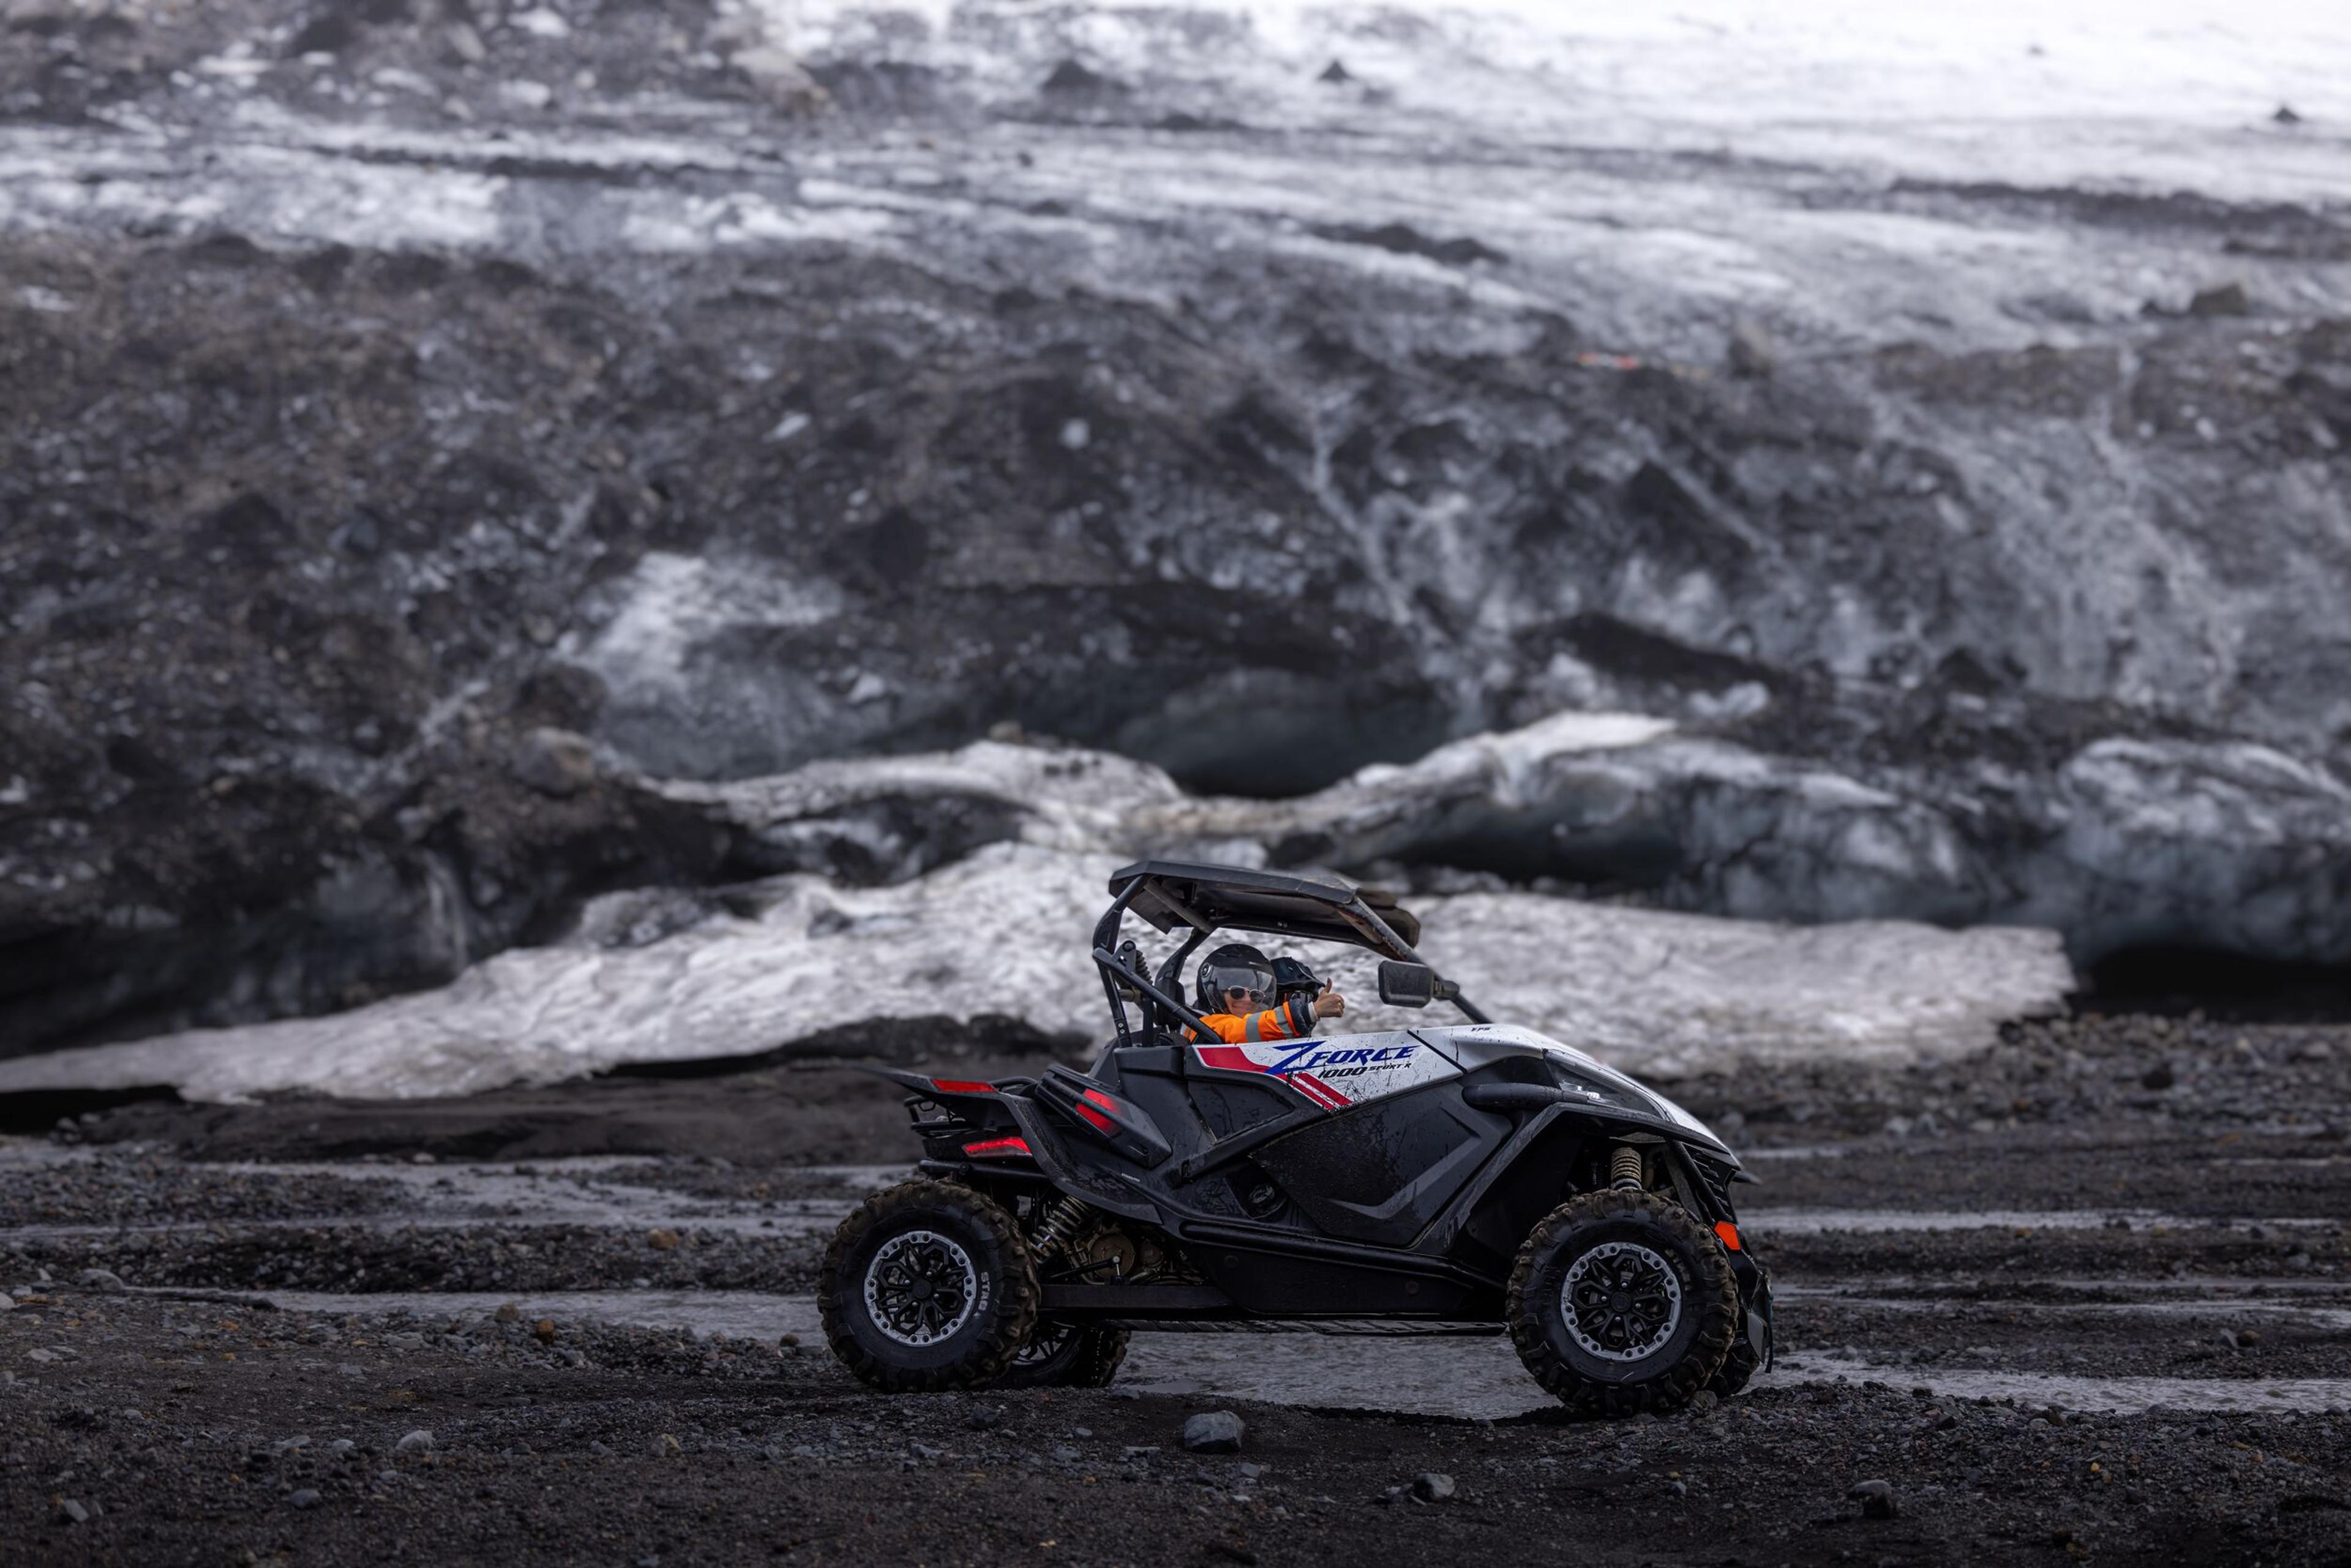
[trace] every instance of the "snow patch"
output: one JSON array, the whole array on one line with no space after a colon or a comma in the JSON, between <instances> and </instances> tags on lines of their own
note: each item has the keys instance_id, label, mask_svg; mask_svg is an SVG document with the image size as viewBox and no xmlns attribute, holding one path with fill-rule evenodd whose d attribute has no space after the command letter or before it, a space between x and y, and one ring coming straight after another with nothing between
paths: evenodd
<instances>
[{"instance_id":1,"label":"snow patch","mask_svg":"<svg viewBox=\"0 0 2351 1568\"><path fill-rule=\"evenodd\" d=\"M583 661L618 692L684 690L688 663L699 644L723 630L745 626L808 626L841 613L841 601L830 586L820 581L790 581L758 571L737 570L705 559L657 551L646 553L621 589L622 606L586 651Z\"/></svg>"},{"instance_id":2,"label":"snow patch","mask_svg":"<svg viewBox=\"0 0 2351 1568\"><path fill-rule=\"evenodd\" d=\"M479 965L449 986L339 1015L169 1036L0 1062L0 1091L169 1084L192 1100L228 1101L298 1089L351 1097L422 1097L553 1082L627 1063L714 1058L785 1047L854 1018L1018 1016L1083 1053L1110 1036L1101 989L1083 955L1118 856L1008 841L904 884L853 890L799 875L760 884L768 907L755 916L721 914L635 947L567 946L510 952ZM1499 1019L1540 1030L1627 1071L1675 1075L1745 1059L1786 1060L1818 1054L1891 1060L1980 1048L2006 1018L2055 1009L2073 978L2052 932L1994 928L1956 933L1896 922L1802 929L1587 904L1525 894L1483 894L1414 901L1426 925L1422 951ZM1353 998L1342 1033L1395 1030L1426 1018L1377 1004L1370 955L1358 949L1291 944ZM1145 947L1156 959L1171 944L1155 936Z\"/></svg>"}]
</instances>

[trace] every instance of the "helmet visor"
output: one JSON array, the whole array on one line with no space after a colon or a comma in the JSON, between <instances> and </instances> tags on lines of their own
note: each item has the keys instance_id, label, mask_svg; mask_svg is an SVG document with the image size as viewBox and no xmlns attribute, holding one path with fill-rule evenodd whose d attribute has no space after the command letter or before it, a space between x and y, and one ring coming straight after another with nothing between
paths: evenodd
<instances>
[{"instance_id":1,"label":"helmet visor","mask_svg":"<svg viewBox=\"0 0 2351 1568\"><path fill-rule=\"evenodd\" d=\"M1275 977L1270 964L1228 959L1209 963L1203 970L1204 987L1212 1003L1230 1012L1271 1006L1275 996Z\"/></svg>"}]
</instances>

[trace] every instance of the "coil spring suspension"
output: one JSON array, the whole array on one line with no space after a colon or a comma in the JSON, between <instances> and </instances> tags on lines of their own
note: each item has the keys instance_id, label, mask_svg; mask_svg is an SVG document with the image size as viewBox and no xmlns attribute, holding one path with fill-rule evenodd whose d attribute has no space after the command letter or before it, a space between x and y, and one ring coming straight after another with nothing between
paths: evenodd
<instances>
[{"instance_id":1,"label":"coil spring suspension","mask_svg":"<svg viewBox=\"0 0 2351 1568\"><path fill-rule=\"evenodd\" d=\"M1089 1205L1074 1197L1065 1197L1046 1213L1030 1239L1030 1245L1037 1262L1040 1266L1065 1245L1092 1210Z\"/></svg>"},{"instance_id":2,"label":"coil spring suspension","mask_svg":"<svg viewBox=\"0 0 2351 1568\"><path fill-rule=\"evenodd\" d=\"M1612 1186L1617 1189L1640 1191L1646 1188L1645 1155L1639 1147L1629 1145L1618 1145L1613 1152L1611 1161Z\"/></svg>"}]
</instances>

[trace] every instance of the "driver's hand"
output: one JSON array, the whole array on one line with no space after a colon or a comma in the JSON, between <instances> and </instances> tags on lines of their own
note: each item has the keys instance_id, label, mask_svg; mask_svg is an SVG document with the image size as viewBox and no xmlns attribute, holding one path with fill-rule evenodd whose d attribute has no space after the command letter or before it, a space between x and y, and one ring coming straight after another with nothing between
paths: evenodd
<instances>
[{"instance_id":1,"label":"driver's hand","mask_svg":"<svg viewBox=\"0 0 2351 1568\"><path fill-rule=\"evenodd\" d=\"M1346 1005L1343 997L1335 991L1332 984L1326 982L1322 992L1316 998L1313 1005L1315 1016L1319 1018L1331 1018L1343 1016Z\"/></svg>"}]
</instances>

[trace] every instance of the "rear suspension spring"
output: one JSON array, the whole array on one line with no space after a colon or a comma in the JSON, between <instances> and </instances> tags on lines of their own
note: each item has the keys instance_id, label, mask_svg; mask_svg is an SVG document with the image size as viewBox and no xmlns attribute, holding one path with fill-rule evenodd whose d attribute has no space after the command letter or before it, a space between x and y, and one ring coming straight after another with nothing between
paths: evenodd
<instances>
[{"instance_id":1,"label":"rear suspension spring","mask_svg":"<svg viewBox=\"0 0 2351 1568\"><path fill-rule=\"evenodd\" d=\"M1089 1205L1072 1197L1064 1197L1047 1212L1030 1239L1030 1246L1037 1263L1042 1265L1057 1251L1062 1249L1092 1210Z\"/></svg>"},{"instance_id":2,"label":"rear suspension spring","mask_svg":"<svg viewBox=\"0 0 2351 1568\"><path fill-rule=\"evenodd\" d=\"M1641 1148L1631 1145L1619 1145L1614 1150L1611 1159L1612 1186L1617 1189L1633 1190L1646 1190L1646 1161Z\"/></svg>"}]
</instances>

